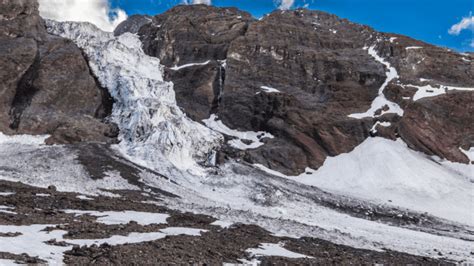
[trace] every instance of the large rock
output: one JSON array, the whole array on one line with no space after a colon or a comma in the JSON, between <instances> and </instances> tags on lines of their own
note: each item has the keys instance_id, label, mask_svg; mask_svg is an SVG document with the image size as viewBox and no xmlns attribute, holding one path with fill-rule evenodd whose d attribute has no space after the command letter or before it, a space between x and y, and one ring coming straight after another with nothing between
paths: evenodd
<instances>
[{"instance_id":1,"label":"large rock","mask_svg":"<svg viewBox=\"0 0 474 266\"><path fill-rule=\"evenodd\" d=\"M204 5L182 5L173 8L163 14L154 17L152 23L144 25L138 32L144 44L144 51L148 54L160 58L162 64L168 67L166 78L173 81L177 100L188 116L198 121L209 117L211 111L216 109L219 98L219 94L223 87L225 75L224 61L227 57L227 52L232 41L245 33L250 22L254 21L250 14L233 8L220 8ZM189 64L195 64L182 68L175 68Z\"/></svg>"},{"instance_id":2,"label":"large rock","mask_svg":"<svg viewBox=\"0 0 474 266\"><path fill-rule=\"evenodd\" d=\"M112 101L107 91L100 87L91 73L86 60L77 46L68 40L47 34L43 21L39 15L37 2L29 0L5 0L0 3L0 63L1 67L0 72L0 131L10 134L51 134L50 143L67 143L83 141L113 141L116 134L115 127L104 120L111 111Z\"/></svg>"},{"instance_id":3,"label":"large rock","mask_svg":"<svg viewBox=\"0 0 474 266\"><path fill-rule=\"evenodd\" d=\"M435 155L452 161L466 163L470 162L468 158L460 149L469 150L470 147L474 147L474 106L474 92L454 92L448 94L436 97L423 99L409 105L400 123L399 129L401 137L410 147L424 152L430 155Z\"/></svg>"},{"instance_id":4,"label":"large rock","mask_svg":"<svg viewBox=\"0 0 474 266\"><path fill-rule=\"evenodd\" d=\"M150 16L144 15L132 15L118 25L117 26L114 30L114 35L117 36L121 35L127 32L134 34L138 33L141 27L146 24L151 22L152 18Z\"/></svg>"}]
</instances>

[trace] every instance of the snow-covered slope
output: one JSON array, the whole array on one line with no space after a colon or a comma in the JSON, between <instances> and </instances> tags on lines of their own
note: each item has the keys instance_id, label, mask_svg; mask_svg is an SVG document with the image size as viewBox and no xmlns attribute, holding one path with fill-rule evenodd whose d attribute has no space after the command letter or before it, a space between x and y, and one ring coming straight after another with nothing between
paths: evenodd
<instances>
[{"instance_id":1,"label":"snow-covered slope","mask_svg":"<svg viewBox=\"0 0 474 266\"><path fill-rule=\"evenodd\" d=\"M112 120L119 126L120 132L119 138L120 142L119 147L127 157L144 166L154 169L165 169L164 165L170 162L179 169L201 172L197 162L206 160L212 153L213 149L221 143L223 136L187 118L177 105L172 83L163 81L163 67L158 59L145 55L141 48L141 43L137 36L129 33L116 37L111 33L103 32L90 23L84 23L47 21L48 30L52 33L72 40L86 53L91 68L103 87L107 88L115 101L113 108ZM162 164L159 168L156 164Z\"/></svg>"},{"instance_id":2,"label":"snow-covered slope","mask_svg":"<svg viewBox=\"0 0 474 266\"><path fill-rule=\"evenodd\" d=\"M471 181L469 166L463 170L455 171L456 164L448 162L439 163L430 159L426 155L409 149L405 143L400 140L394 141L382 138L369 138L351 152L327 159L322 167L316 171L309 168L303 175L287 178L309 185L321 188L339 194L348 195L372 201L379 204L385 204L398 206L422 212L426 212L442 218L474 226L474 213L472 212L474 204L474 185ZM262 166L258 166L265 170Z\"/></svg>"}]
</instances>

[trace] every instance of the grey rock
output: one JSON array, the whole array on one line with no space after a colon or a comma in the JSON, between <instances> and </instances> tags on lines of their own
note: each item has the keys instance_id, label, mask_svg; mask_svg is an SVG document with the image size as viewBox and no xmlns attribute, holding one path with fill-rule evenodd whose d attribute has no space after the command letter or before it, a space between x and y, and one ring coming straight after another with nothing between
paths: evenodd
<instances>
[{"instance_id":1,"label":"grey rock","mask_svg":"<svg viewBox=\"0 0 474 266\"><path fill-rule=\"evenodd\" d=\"M117 133L115 126L105 121L112 108L112 100L107 91L99 86L89 68L87 62L79 48L69 40L50 35L46 32L43 21L38 12L38 5L36 1L27 1L7 0L1 2L0 39L0 63L2 67L0 71L0 131L9 134L51 134L48 143L67 143L85 141L99 141L108 142L113 141Z\"/></svg>"},{"instance_id":2,"label":"grey rock","mask_svg":"<svg viewBox=\"0 0 474 266\"><path fill-rule=\"evenodd\" d=\"M139 31L142 26L146 24L151 22L152 18L151 16L143 15L132 15L126 20L122 22L116 27L114 31L114 35L117 36L121 35L127 32L135 34Z\"/></svg>"}]
</instances>

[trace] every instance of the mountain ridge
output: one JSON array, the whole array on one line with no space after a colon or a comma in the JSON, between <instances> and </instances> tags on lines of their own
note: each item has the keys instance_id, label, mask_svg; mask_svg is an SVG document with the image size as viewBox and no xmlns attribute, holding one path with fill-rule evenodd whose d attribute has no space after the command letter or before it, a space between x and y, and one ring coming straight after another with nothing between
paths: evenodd
<instances>
[{"instance_id":1,"label":"mountain ridge","mask_svg":"<svg viewBox=\"0 0 474 266\"><path fill-rule=\"evenodd\" d=\"M1 61L0 79L14 77L1 92L20 97L3 98L0 108L8 113L0 123L0 241L1 263L56 263L141 264L180 263L186 264L261 263L309 264L348 263L443 264L471 262L473 233L472 190L474 181L472 126L471 56L376 32L326 14L302 10L279 12L257 21L237 10L198 6L178 7L155 17L134 33L115 34L101 31L91 23L44 21L38 16L35 1L5 0L0 6L0 52L12 60ZM144 20L134 18L120 28L134 32ZM9 109L21 114L18 128L12 127ZM48 53L22 53L32 47L47 45ZM29 128L30 119L43 127ZM90 82L83 89L77 80ZM104 133L103 127L111 129L114 134ZM100 105L110 104L110 111Z\"/></svg>"}]
</instances>

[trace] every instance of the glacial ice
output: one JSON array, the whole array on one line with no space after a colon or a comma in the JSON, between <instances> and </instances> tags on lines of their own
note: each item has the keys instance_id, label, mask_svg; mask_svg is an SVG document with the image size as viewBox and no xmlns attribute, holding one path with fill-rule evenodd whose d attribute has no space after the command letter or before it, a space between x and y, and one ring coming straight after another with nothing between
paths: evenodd
<instances>
[{"instance_id":1,"label":"glacial ice","mask_svg":"<svg viewBox=\"0 0 474 266\"><path fill-rule=\"evenodd\" d=\"M176 168L203 174L197 162L206 160L213 150L222 143L223 137L218 133L202 125L187 118L177 105L172 83L163 81L163 68L159 59L148 56L143 52L138 36L128 33L115 37L110 33L101 31L93 25L88 23L46 21L49 32L72 40L86 53L91 68L103 87L107 88L115 101L113 108L112 121L116 123L120 130L119 141L119 150L131 160L150 169L164 169L156 164L166 165L169 161Z\"/></svg>"}]
</instances>

